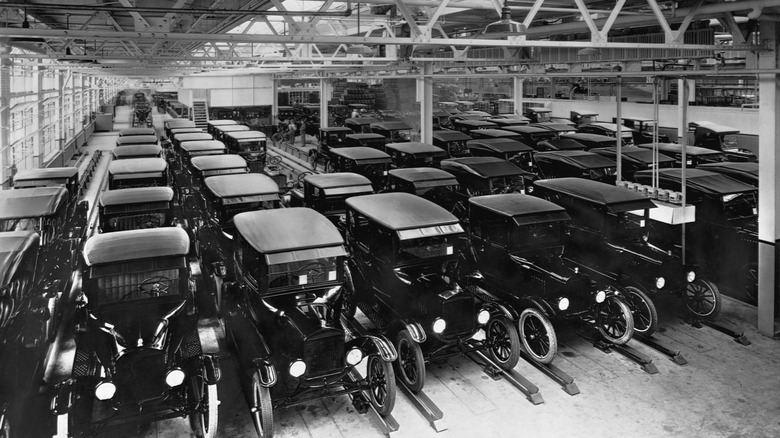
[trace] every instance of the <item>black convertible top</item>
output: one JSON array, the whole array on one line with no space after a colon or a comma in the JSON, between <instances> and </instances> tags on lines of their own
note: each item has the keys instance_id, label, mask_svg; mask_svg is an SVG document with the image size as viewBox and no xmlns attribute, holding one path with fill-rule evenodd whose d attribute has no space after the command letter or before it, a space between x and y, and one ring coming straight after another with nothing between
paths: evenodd
<instances>
[{"instance_id":1,"label":"black convertible top","mask_svg":"<svg viewBox=\"0 0 780 438\"><path fill-rule=\"evenodd\" d=\"M386 228L396 231L409 229L433 227L445 225L455 225L459 223L457 218L445 209L432 202L412 194L399 192L395 193L386 193L352 197L346 200L348 206L358 212L372 219Z\"/></svg>"},{"instance_id":2,"label":"black convertible top","mask_svg":"<svg viewBox=\"0 0 780 438\"><path fill-rule=\"evenodd\" d=\"M517 137L518 135L517 133L508 131L504 129L481 129L477 131L479 135L494 138L508 138Z\"/></svg>"},{"instance_id":3,"label":"black convertible top","mask_svg":"<svg viewBox=\"0 0 780 438\"><path fill-rule=\"evenodd\" d=\"M359 162L363 162L367 164L378 163L389 163L392 161L390 156L385 152L369 147L347 147L343 148L332 149L330 152L332 155L336 155Z\"/></svg>"},{"instance_id":4,"label":"black convertible top","mask_svg":"<svg viewBox=\"0 0 780 438\"><path fill-rule=\"evenodd\" d=\"M546 190L563 194L595 204L605 206L612 212L621 212L651 208L655 208L655 204L648 198L638 193L606 183L580 178L568 177L564 178L548 179L535 181L535 185Z\"/></svg>"},{"instance_id":5,"label":"black convertible top","mask_svg":"<svg viewBox=\"0 0 780 438\"><path fill-rule=\"evenodd\" d=\"M721 151L696 146L686 145L686 154L693 156L722 155L725 153ZM660 152L680 154L682 153L682 145L675 143L658 143L657 145ZM647 149L652 149L652 144L650 143L637 145L640 147Z\"/></svg>"},{"instance_id":6,"label":"black convertible top","mask_svg":"<svg viewBox=\"0 0 780 438\"><path fill-rule=\"evenodd\" d=\"M158 140L155 135L133 135L127 136L118 137L116 141L116 145L119 146L133 144L157 144Z\"/></svg>"},{"instance_id":7,"label":"black convertible top","mask_svg":"<svg viewBox=\"0 0 780 438\"><path fill-rule=\"evenodd\" d=\"M37 233L29 231L20 231L0 232L0 288L7 286L21 264L26 253L38 245L39 237Z\"/></svg>"},{"instance_id":8,"label":"black convertible top","mask_svg":"<svg viewBox=\"0 0 780 438\"><path fill-rule=\"evenodd\" d=\"M119 137L125 136L146 135L155 135L156 133L155 129L151 127L135 127L133 128L124 128L119 131Z\"/></svg>"},{"instance_id":9,"label":"black convertible top","mask_svg":"<svg viewBox=\"0 0 780 438\"><path fill-rule=\"evenodd\" d=\"M55 213L58 209L68 198L68 192L66 188L61 187L51 187L29 188L10 190L0 190L0 220L5 219L11 219L37 217L46 216Z\"/></svg>"},{"instance_id":10,"label":"black convertible top","mask_svg":"<svg viewBox=\"0 0 780 438\"><path fill-rule=\"evenodd\" d=\"M185 256L189 253L190 241L186 231L178 227L164 227L160 228L120 231L95 235L87 240L83 252L85 261L88 266L151 258L174 256Z\"/></svg>"},{"instance_id":11,"label":"black convertible top","mask_svg":"<svg viewBox=\"0 0 780 438\"><path fill-rule=\"evenodd\" d=\"M158 202L169 202L173 200L174 193L172 188L168 187L143 187L139 188L131 188L105 191L99 198L99 202L101 206L106 206L130 204Z\"/></svg>"},{"instance_id":12,"label":"black convertible top","mask_svg":"<svg viewBox=\"0 0 780 438\"><path fill-rule=\"evenodd\" d=\"M538 163L564 162L583 169L596 169L616 166L616 162L611 159L598 154L586 151L576 150L565 150L559 151L539 152L534 155L534 160Z\"/></svg>"},{"instance_id":13,"label":"black convertible top","mask_svg":"<svg viewBox=\"0 0 780 438\"><path fill-rule=\"evenodd\" d=\"M316 187L323 189L327 189L343 187L358 186L367 186L367 191L373 191L370 180L364 176L355 173L347 172L338 172L334 173L312 174L306 176L304 181Z\"/></svg>"},{"instance_id":14,"label":"black convertible top","mask_svg":"<svg viewBox=\"0 0 780 438\"><path fill-rule=\"evenodd\" d=\"M686 187L706 194L723 195L746 192L755 191L758 188L722 174L717 173L697 168L686 169ZM667 181L681 186L682 174L682 169L678 168L671 168L669 169L659 169L658 174L661 181ZM644 170L635 173L634 177L638 183L648 183L652 180L651 170Z\"/></svg>"},{"instance_id":15,"label":"black convertible top","mask_svg":"<svg viewBox=\"0 0 780 438\"><path fill-rule=\"evenodd\" d=\"M623 158L637 163L646 164L651 164L653 161L653 154L652 150L643 148L626 146L621 148L621 154ZM604 147L602 148L593 148L588 151L613 159L616 159L617 155L617 147ZM674 159L664 154L658 154L658 163L674 162Z\"/></svg>"},{"instance_id":16,"label":"black convertible top","mask_svg":"<svg viewBox=\"0 0 780 438\"><path fill-rule=\"evenodd\" d=\"M759 168L758 163L754 162L721 162L717 163L710 163L699 165L698 168L710 171L724 174L733 178L752 185L758 186Z\"/></svg>"},{"instance_id":17,"label":"black convertible top","mask_svg":"<svg viewBox=\"0 0 780 438\"><path fill-rule=\"evenodd\" d=\"M164 172L168 165L167 160L157 157L159 158L137 158L118 160L110 162L108 170L110 174L129 174L136 173L159 172Z\"/></svg>"},{"instance_id":18,"label":"black convertible top","mask_svg":"<svg viewBox=\"0 0 780 438\"><path fill-rule=\"evenodd\" d=\"M162 149L159 145L153 144L139 144L137 145L130 145L119 148L115 148L112 152L115 159L122 159L144 157L152 158L160 156Z\"/></svg>"},{"instance_id":19,"label":"black convertible top","mask_svg":"<svg viewBox=\"0 0 780 438\"><path fill-rule=\"evenodd\" d=\"M322 214L312 209L300 207L288 208L247 212L237 214L234 218L236 228L244 240L258 252L263 253L287 252L315 248L331 247L336 246L342 247L344 242L340 233L334 224Z\"/></svg>"},{"instance_id":20,"label":"black convertible top","mask_svg":"<svg viewBox=\"0 0 780 438\"><path fill-rule=\"evenodd\" d=\"M219 153L226 153L226 148L223 142L215 140L197 140L195 141L187 141L182 143L181 148L184 152L185 151L190 154L201 152L212 151Z\"/></svg>"},{"instance_id":21,"label":"black convertible top","mask_svg":"<svg viewBox=\"0 0 780 438\"><path fill-rule=\"evenodd\" d=\"M240 125L236 124L234 125L229 125L215 126L214 129L223 133L234 132L248 131L252 129L249 126L245 125Z\"/></svg>"},{"instance_id":22,"label":"black convertible top","mask_svg":"<svg viewBox=\"0 0 780 438\"><path fill-rule=\"evenodd\" d=\"M247 163L245 159L238 155L230 154L224 155L211 155L194 157L190 160L193 167L203 172L220 169L226 169L247 168Z\"/></svg>"},{"instance_id":23,"label":"black convertible top","mask_svg":"<svg viewBox=\"0 0 780 438\"><path fill-rule=\"evenodd\" d=\"M230 119L219 119L217 120L211 120L207 122L208 125L216 127L217 126L222 126L237 125L238 123L237 121Z\"/></svg>"},{"instance_id":24,"label":"black convertible top","mask_svg":"<svg viewBox=\"0 0 780 438\"><path fill-rule=\"evenodd\" d=\"M268 176L256 173L245 173L241 174L219 175L209 177L205 179L205 184L210 191L215 195L221 198L247 197L249 196L272 195L261 200L273 200L278 199L279 188L276 182ZM258 199L251 199L244 202L253 202Z\"/></svg>"},{"instance_id":25,"label":"black convertible top","mask_svg":"<svg viewBox=\"0 0 780 438\"><path fill-rule=\"evenodd\" d=\"M472 138L466 134L460 131L452 130L437 130L432 132L432 137L435 139L446 142L451 141L471 140Z\"/></svg>"},{"instance_id":26,"label":"black convertible top","mask_svg":"<svg viewBox=\"0 0 780 438\"><path fill-rule=\"evenodd\" d=\"M203 132L198 133L179 133L173 134L173 139L179 142L193 141L208 140L212 140L214 137L210 134Z\"/></svg>"},{"instance_id":27,"label":"black convertible top","mask_svg":"<svg viewBox=\"0 0 780 438\"><path fill-rule=\"evenodd\" d=\"M458 185L456 178L450 173L440 169L428 167L416 167L414 168L393 169L389 171L390 175L399 179L414 183L430 181L436 181L441 183L438 185Z\"/></svg>"},{"instance_id":28,"label":"black convertible top","mask_svg":"<svg viewBox=\"0 0 780 438\"><path fill-rule=\"evenodd\" d=\"M74 167L55 167L53 168L37 168L20 171L14 176L14 182L33 180L40 180L44 179L48 180L55 179L68 179L73 177L78 174L78 168Z\"/></svg>"},{"instance_id":29,"label":"black convertible top","mask_svg":"<svg viewBox=\"0 0 780 438\"><path fill-rule=\"evenodd\" d=\"M267 138L266 134L260 131L254 130L243 130L245 131L240 131L226 132L226 136L236 140L263 140Z\"/></svg>"},{"instance_id":30,"label":"black convertible top","mask_svg":"<svg viewBox=\"0 0 780 438\"><path fill-rule=\"evenodd\" d=\"M389 143L384 146L388 149L393 149L408 154L430 154L434 156L446 156L446 151L438 147L426 143L416 142L401 142L399 143Z\"/></svg>"},{"instance_id":31,"label":"black convertible top","mask_svg":"<svg viewBox=\"0 0 780 438\"><path fill-rule=\"evenodd\" d=\"M502 194L479 196L470 198L471 209L478 208L484 209L496 214L514 218L526 216L537 216L544 220L529 221L535 223L570 220L569 216L564 208L556 204L538 197L517 193ZM522 223L530 223L527 220Z\"/></svg>"},{"instance_id":32,"label":"black convertible top","mask_svg":"<svg viewBox=\"0 0 780 438\"><path fill-rule=\"evenodd\" d=\"M484 178L489 178L507 176L531 176L532 174L522 169L509 161L495 157L465 157L463 158L448 159L441 162L441 168L446 171L458 173L469 173Z\"/></svg>"},{"instance_id":33,"label":"black convertible top","mask_svg":"<svg viewBox=\"0 0 780 438\"><path fill-rule=\"evenodd\" d=\"M517 140L506 138L493 138L491 139L477 139L468 141L467 145L469 149L486 150L501 153L516 153L532 151L535 149Z\"/></svg>"}]
</instances>

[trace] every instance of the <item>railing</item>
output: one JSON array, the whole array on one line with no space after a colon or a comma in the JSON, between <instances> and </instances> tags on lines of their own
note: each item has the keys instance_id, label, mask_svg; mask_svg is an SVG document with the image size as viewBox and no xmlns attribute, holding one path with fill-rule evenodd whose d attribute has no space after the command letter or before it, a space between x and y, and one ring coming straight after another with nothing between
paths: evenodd
<instances>
[{"instance_id":1,"label":"railing","mask_svg":"<svg viewBox=\"0 0 780 438\"><path fill-rule=\"evenodd\" d=\"M79 193L83 193L83 191L89 183L93 176L99 162L102 157L103 150L96 150L92 156L84 171L79 180Z\"/></svg>"}]
</instances>

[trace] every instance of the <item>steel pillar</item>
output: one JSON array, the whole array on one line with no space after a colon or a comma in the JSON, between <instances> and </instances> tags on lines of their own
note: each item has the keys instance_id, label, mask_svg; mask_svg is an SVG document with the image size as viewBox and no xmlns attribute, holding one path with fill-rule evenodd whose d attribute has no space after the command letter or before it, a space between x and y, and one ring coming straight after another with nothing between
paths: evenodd
<instances>
[{"instance_id":1,"label":"steel pillar","mask_svg":"<svg viewBox=\"0 0 780 438\"><path fill-rule=\"evenodd\" d=\"M420 114L421 137L420 141L424 143L432 144L433 118L433 76L433 62L425 62L423 65L423 77L418 79L418 100L420 104Z\"/></svg>"},{"instance_id":2,"label":"steel pillar","mask_svg":"<svg viewBox=\"0 0 780 438\"><path fill-rule=\"evenodd\" d=\"M524 79L519 77L513 77L513 91L514 109L515 107L514 113L519 115L523 115L523 91Z\"/></svg>"}]
</instances>

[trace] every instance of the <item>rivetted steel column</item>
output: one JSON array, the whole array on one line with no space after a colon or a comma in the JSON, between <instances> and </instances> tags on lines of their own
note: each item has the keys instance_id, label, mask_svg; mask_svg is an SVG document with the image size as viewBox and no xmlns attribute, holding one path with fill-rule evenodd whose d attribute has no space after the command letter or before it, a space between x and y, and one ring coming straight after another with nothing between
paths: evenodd
<instances>
[{"instance_id":1,"label":"rivetted steel column","mask_svg":"<svg viewBox=\"0 0 780 438\"><path fill-rule=\"evenodd\" d=\"M10 107L11 75L10 70L13 64L13 59L0 59L0 187L9 189L12 176L10 152L8 148L9 144L10 120ZM0 43L0 53L7 54L11 52L11 46Z\"/></svg>"}]
</instances>

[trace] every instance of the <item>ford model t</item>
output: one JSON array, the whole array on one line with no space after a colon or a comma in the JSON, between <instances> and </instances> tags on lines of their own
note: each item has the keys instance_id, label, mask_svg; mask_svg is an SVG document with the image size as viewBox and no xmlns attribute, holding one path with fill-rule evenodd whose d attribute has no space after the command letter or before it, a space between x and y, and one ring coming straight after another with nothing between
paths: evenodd
<instances>
[{"instance_id":1,"label":"ford model t","mask_svg":"<svg viewBox=\"0 0 780 438\"><path fill-rule=\"evenodd\" d=\"M369 179L362 175L348 172L337 172L339 173L316 174L309 174L304 177L302 190L296 189L291 191L290 205L294 207L306 207L314 209L329 218L333 223L338 225L345 215L345 200L352 196L370 194L374 192Z\"/></svg>"},{"instance_id":2,"label":"ford model t","mask_svg":"<svg viewBox=\"0 0 780 438\"><path fill-rule=\"evenodd\" d=\"M336 149L331 151L332 172L351 172L360 174L368 178L375 190L379 190L385 186L386 182L387 173L392 163L391 157L383 151L367 147L348 147Z\"/></svg>"},{"instance_id":3,"label":"ford model t","mask_svg":"<svg viewBox=\"0 0 780 438\"><path fill-rule=\"evenodd\" d=\"M190 242L185 231L176 227L163 228L125 231L96 235L87 241L83 253L84 263L81 295L77 298L75 352L70 379L58 385L51 406L54 414L58 416L58 437L90 435L124 424L142 424L175 417L188 417L196 437L215 437L217 425L217 383L220 373L216 355L204 354L197 327L198 315L194 298L197 293L196 272L188 262Z\"/></svg>"},{"instance_id":4,"label":"ford model t","mask_svg":"<svg viewBox=\"0 0 780 438\"><path fill-rule=\"evenodd\" d=\"M478 304L473 296L463 291L454 278L463 232L457 218L436 204L409 193L383 193L349 198L347 202L347 239L351 256L346 278L349 291L345 299L345 311L354 315L356 305L388 336L395 340L399 358L396 371L401 381L414 392L422 391L426 377L425 362L474 349L485 349L498 366L508 371L516 365L519 353L519 342L509 322L502 317L491 318L492 306ZM485 328L486 340L477 341L471 339L481 328Z\"/></svg>"},{"instance_id":5,"label":"ford model t","mask_svg":"<svg viewBox=\"0 0 780 438\"><path fill-rule=\"evenodd\" d=\"M251 409L258 435L265 437L273 435L273 410L312 400L348 394L359 411L364 413L370 403L380 415L390 414L395 402L395 380L391 362L397 357L392 344L381 336L358 336L348 341L341 320L344 268L347 254L342 236L330 221L316 211L306 208L289 208L241 213L235 216L234 258L236 281L225 296L224 321L227 335L236 347L250 397ZM363 361L367 361L365 378L359 376L354 368Z\"/></svg>"},{"instance_id":6,"label":"ford model t","mask_svg":"<svg viewBox=\"0 0 780 438\"><path fill-rule=\"evenodd\" d=\"M449 211L452 211L458 201L457 191L459 186L456 178L450 173L437 168L425 167L418 167L414 168L393 169L389 171L389 177L387 190L393 192L404 192L418 195L443 207Z\"/></svg>"},{"instance_id":7,"label":"ford model t","mask_svg":"<svg viewBox=\"0 0 780 438\"><path fill-rule=\"evenodd\" d=\"M469 251L465 252L466 260L478 270L465 276L464 281L468 290L485 302L495 302L512 320L512 325L516 324L525 350L532 359L541 363L551 363L557 351L557 337L550 320L570 319L593 325L605 340L618 344L626 343L633 334L633 319L627 305L615 289L596 282L565 258L565 228L570 219L564 208L543 199L515 193L474 197L469 200Z\"/></svg>"},{"instance_id":8,"label":"ford model t","mask_svg":"<svg viewBox=\"0 0 780 438\"><path fill-rule=\"evenodd\" d=\"M169 175L168 164L166 160L162 158L136 158L132 159L117 160L109 163L108 172L108 187L110 190L126 188L141 187L165 186L169 185Z\"/></svg>"},{"instance_id":9,"label":"ford model t","mask_svg":"<svg viewBox=\"0 0 780 438\"><path fill-rule=\"evenodd\" d=\"M709 122L693 122L690 124L694 129L694 144L697 146L723 152L728 156L729 161L752 162L757 161L757 157L752 151L739 147L737 135L740 131L738 129Z\"/></svg>"},{"instance_id":10,"label":"ford model t","mask_svg":"<svg viewBox=\"0 0 780 438\"><path fill-rule=\"evenodd\" d=\"M467 144L471 137L459 131L451 130L437 130L432 133L433 145L444 149L447 153L448 157L453 158L468 156L470 155Z\"/></svg>"},{"instance_id":11,"label":"ford model t","mask_svg":"<svg viewBox=\"0 0 780 438\"><path fill-rule=\"evenodd\" d=\"M110 190L102 193L99 199L99 221L98 225L101 232L107 232L174 226L174 191L169 187L142 187L117 190Z\"/></svg>"}]
</instances>

